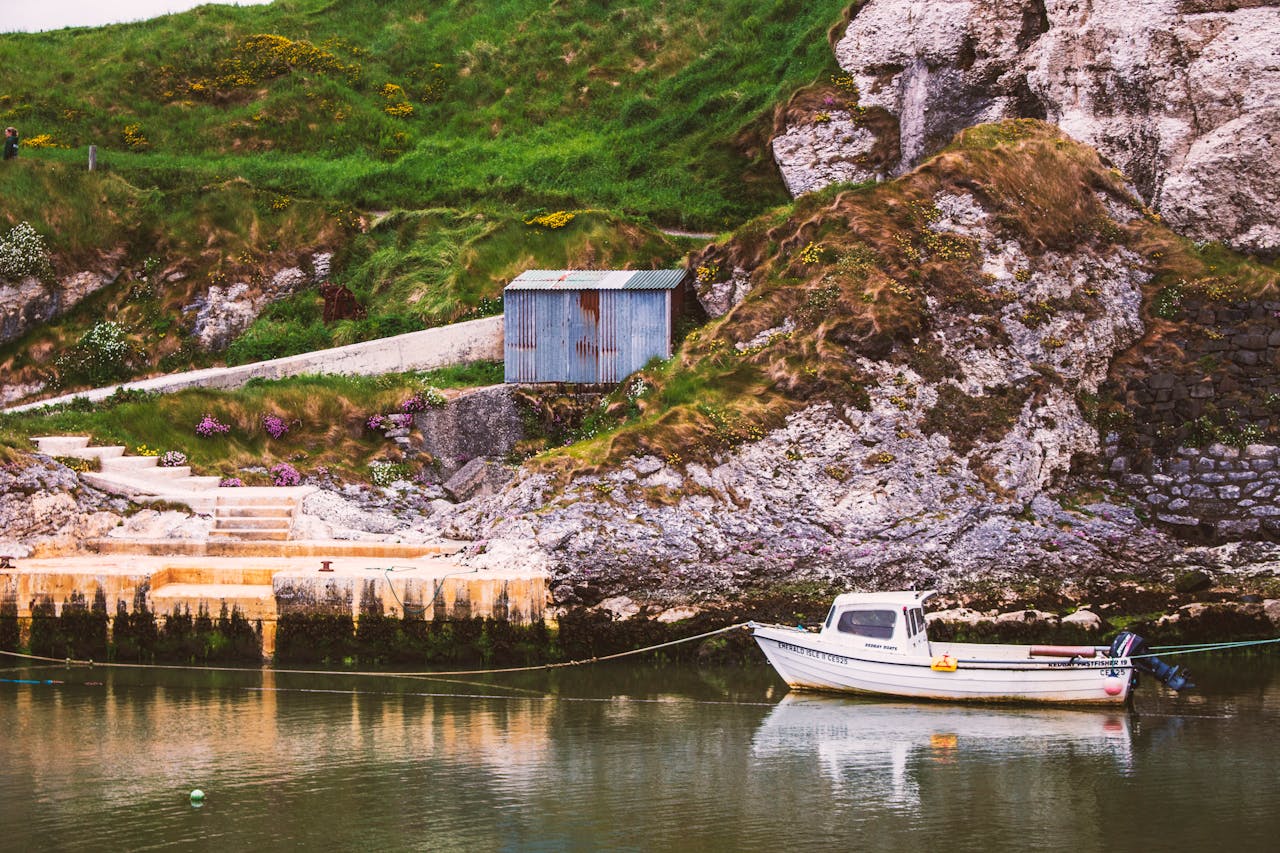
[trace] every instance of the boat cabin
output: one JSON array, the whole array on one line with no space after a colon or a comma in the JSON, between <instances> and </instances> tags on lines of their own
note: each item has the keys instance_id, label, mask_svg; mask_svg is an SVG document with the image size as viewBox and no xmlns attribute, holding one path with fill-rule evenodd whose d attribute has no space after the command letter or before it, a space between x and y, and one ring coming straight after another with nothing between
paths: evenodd
<instances>
[{"instance_id":1,"label":"boat cabin","mask_svg":"<svg viewBox=\"0 0 1280 853\"><path fill-rule=\"evenodd\" d=\"M912 592L852 593L837 596L821 629L821 639L855 648L874 650L884 653L928 656L930 652L923 606L923 602L937 591Z\"/></svg>"}]
</instances>

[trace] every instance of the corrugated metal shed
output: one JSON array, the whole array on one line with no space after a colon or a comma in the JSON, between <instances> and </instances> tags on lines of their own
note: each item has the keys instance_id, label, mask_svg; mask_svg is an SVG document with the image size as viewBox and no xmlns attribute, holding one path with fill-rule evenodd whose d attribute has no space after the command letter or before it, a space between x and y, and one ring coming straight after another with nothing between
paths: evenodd
<instances>
[{"instance_id":1,"label":"corrugated metal shed","mask_svg":"<svg viewBox=\"0 0 1280 853\"><path fill-rule=\"evenodd\" d=\"M679 313L686 270L611 271L601 270L528 270L511 282L504 291L505 381L533 383L543 382L615 383L644 366L652 357L670 357L674 316Z\"/></svg>"},{"instance_id":2,"label":"corrugated metal shed","mask_svg":"<svg viewBox=\"0 0 1280 853\"><path fill-rule=\"evenodd\" d=\"M685 270L641 270L637 271L583 270L528 270L517 277L504 289L508 292L519 290L532 290L537 291L587 289L604 290L672 290L680 286L687 274Z\"/></svg>"}]
</instances>

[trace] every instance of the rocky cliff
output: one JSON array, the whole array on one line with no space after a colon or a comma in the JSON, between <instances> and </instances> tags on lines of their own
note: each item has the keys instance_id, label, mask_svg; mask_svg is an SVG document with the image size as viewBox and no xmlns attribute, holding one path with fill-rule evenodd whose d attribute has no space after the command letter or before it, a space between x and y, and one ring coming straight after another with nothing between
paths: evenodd
<instances>
[{"instance_id":1,"label":"rocky cliff","mask_svg":"<svg viewBox=\"0 0 1280 853\"><path fill-rule=\"evenodd\" d=\"M711 313L725 315L686 346L682 363L632 380L623 398L640 413L605 444L605 461L571 476L554 462L524 471L505 492L455 512L449 533L488 540L488 552L468 558L480 565L522 561L551 569L560 603L594 605L621 597L659 611L696 602L726 602L781 588L831 589L858 586L1067 586L1084 595L1096 579L1157 578L1181 566L1202 565L1227 573L1265 568L1277 553L1272 545L1216 550L1181 543L1107 472L1116 450L1105 448L1098 426L1099 399L1118 355L1167 347L1169 324L1150 312L1173 264L1193 264L1191 251L1151 217L1096 155L1035 121L976 127L947 152L902 179L870 189L805 196L790 213L755 222L695 259ZM658 403L676 376L707 381L702 399L672 410Z\"/></svg>"},{"instance_id":2,"label":"rocky cliff","mask_svg":"<svg viewBox=\"0 0 1280 853\"><path fill-rule=\"evenodd\" d=\"M774 156L793 195L837 181L857 181L904 173L941 148L963 127L1009 117L1031 117L1053 121L1072 137L1094 147L1131 178L1143 201L1185 234L1197 239L1219 239L1247 252L1276 253L1280 248L1280 5L1272 0L1014 0L871 0L860 7L834 51L846 74L820 101L808 95L799 109L791 109L774 142ZM876 153L886 143L894 150L889 158Z\"/></svg>"}]
</instances>

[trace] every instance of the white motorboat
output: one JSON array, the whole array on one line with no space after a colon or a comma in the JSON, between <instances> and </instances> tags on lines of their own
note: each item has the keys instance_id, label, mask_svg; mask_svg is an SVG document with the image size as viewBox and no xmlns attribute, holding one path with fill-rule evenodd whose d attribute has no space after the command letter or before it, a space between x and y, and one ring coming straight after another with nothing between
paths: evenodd
<instances>
[{"instance_id":1,"label":"white motorboat","mask_svg":"<svg viewBox=\"0 0 1280 853\"><path fill-rule=\"evenodd\" d=\"M1148 652L1142 637L1123 631L1110 646L1051 646L930 642L922 604L935 590L845 594L837 597L817 634L803 628L750 623L752 633L773 667L791 688L954 701L1054 703L1065 704L1123 704L1130 699L1139 671L1151 674L1174 690L1191 686L1181 668L1163 663Z\"/></svg>"}]
</instances>

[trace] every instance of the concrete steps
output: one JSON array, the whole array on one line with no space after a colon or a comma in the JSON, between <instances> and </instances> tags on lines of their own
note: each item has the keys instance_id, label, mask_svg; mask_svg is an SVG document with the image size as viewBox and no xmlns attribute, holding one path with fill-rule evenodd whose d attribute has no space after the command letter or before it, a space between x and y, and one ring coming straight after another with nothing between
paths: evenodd
<instances>
[{"instance_id":1,"label":"concrete steps","mask_svg":"<svg viewBox=\"0 0 1280 853\"><path fill-rule=\"evenodd\" d=\"M149 597L151 611L157 614L188 611L196 613L202 603L211 617L217 619L224 604L229 612L238 609L250 621L258 619L275 619L276 607L272 585L172 583L151 590ZM193 602L197 603L195 610L191 606Z\"/></svg>"},{"instance_id":2,"label":"concrete steps","mask_svg":"<svg viewBox=\"0 0 1280 853\"><path fill-rule=\"evenodd\" d=\"M125 456L126 448L119 446L90 446L88 436L40 436L32 439L40 452L48 455L100 460L100 471L79 473L82 481L109 493L122 495L136 501L163 501L186 505L194 512L215 515L214 536L225 539L278 540L289 539L302 497L310 491L310 487L222 488L218 477L192 475L190 466L160 466L158 456ZM287 518L288 524L236 523L235 519ZM271 512L271 508L285 511L283 515ZM241 514L239 508L255 508Z\"/></svg>"},{"instance_id":3,"label":"concrete steps","mask_svg":"<svg viewBox=\"0 0 1280 853\"><path fill-rule=\"evenodd\" d=\"M40 452L53 456L103 460L123 456L125 452L124 446L89 446L90 437L85 436L44 436L32 438Z\"/></svg>"},{"instance_id":4,"label":"concrete steps","mask_svg":"<svg viewBox=\"0 0 1280 853\"><path fill-rule=\"evenodd\" d=\"M300 500L292 496L279 494L273 489L271 493L223 494L235 490L220 490L214 509L214 526L210 533L210 539L235 539L243 541L281 541L292 539L294 521L300 508Z\"/></svg>"},{"instance_id":5,"label":"concrete steps","mask_svg":"<svg viewBox=\"0 0 1280 853\"><path fill-rule=\"evenodd\" d=\"M240 567L196 566L174 566L155 572L151 577L151 589L148 596L152 611L159 614L187 611L197 613L202 605L211 617L217 618L224 604L229 612L237 608L249 619L274 618L276 610L272 582L273 570Z\"/></svg>"},{"instance_id":6,"label":"concrete steps","mask_svg":"<svg viewBox=\"0 0 1280 853\"><path fill-rule=\"evenodd\" d=\"M159 469L159 459L155 456L118 456L101 460L101 473L119 473L131 476L154 469Z\"/></svg>"}]
</instances>

